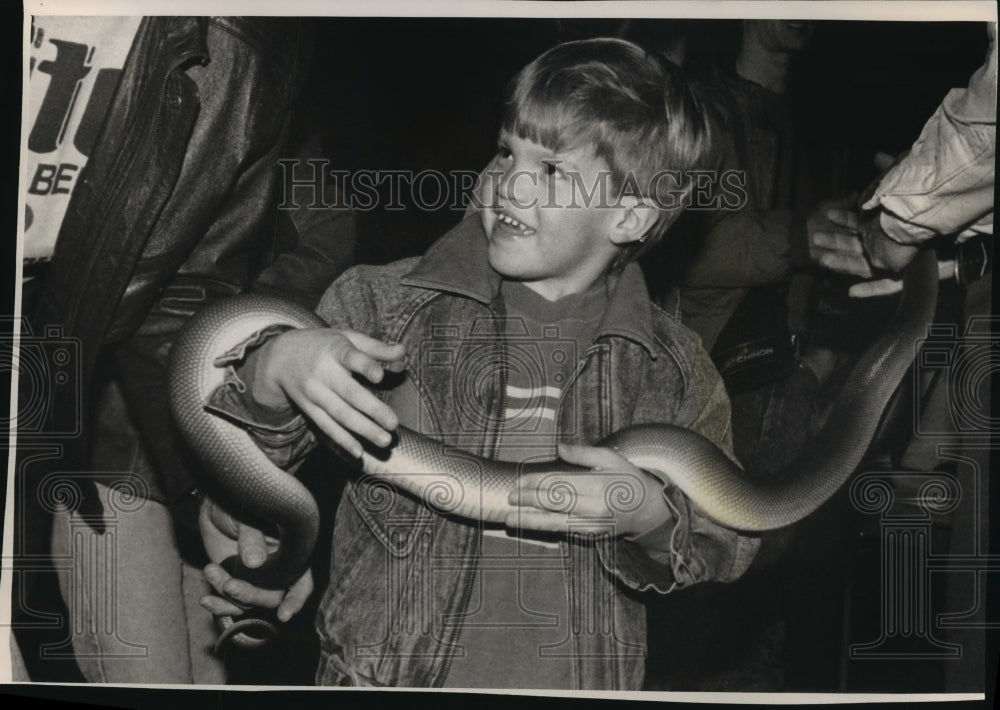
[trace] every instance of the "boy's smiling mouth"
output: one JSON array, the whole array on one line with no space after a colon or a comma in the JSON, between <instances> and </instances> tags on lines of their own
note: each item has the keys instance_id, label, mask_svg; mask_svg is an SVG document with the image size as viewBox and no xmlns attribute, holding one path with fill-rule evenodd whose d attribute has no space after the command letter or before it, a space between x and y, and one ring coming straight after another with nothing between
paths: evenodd
<instances>
[{"instance_id":1,"label":"boy's smiling mouth","mask_svg":"<svg viewBox=\"0 0 1000 710\"><path fill-rule=\"evenodd\" d=\"M506 213L501 211L496 211L497 226L502 226L517 233L522 236L529 236L535 233L535 230L525 225L518 220Z\"/></svg>"}]
</instances>

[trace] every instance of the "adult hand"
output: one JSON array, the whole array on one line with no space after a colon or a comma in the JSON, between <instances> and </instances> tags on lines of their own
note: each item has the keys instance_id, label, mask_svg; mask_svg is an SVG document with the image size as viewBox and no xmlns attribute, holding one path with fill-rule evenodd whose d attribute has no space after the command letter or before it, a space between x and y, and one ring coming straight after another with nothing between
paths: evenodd
<instances>
[{"instance_id":1,"label":"adult hand","mask_svg":"<svg viewBox=\"0 0 1000 710\"><path fill-rule=\"evenodd\" d=\"M866 280L850 286L848 293L850 297L861 298L881 296L899 292L903 286L901 280L893 277L877 278L876 273L881 270L898 271L905 267L916 254L918 247L899 244L884 234L878 224L877 215L868 219L859 218L858 212L835 203L826 203L808 221L810 255L813 261L835 272L859 277ZM939 261L939 278L949 278L954 274L955 260Z\"/></svg>"},{"instance_id":2,"label":"adult hand","mask_svg":"<svg viewBox=\"0 0 1000 710\"><path fill-rule=\"evenodd\" d=\"M400 372L405 366L405 348L401 345L392 345L353 331L327 329L290 330L266 343L260 350L253 377L253 396L260 404L278 408L292 402L334 442L356 458L362 455L363 449L356 436L365 438L381 448L389 445L398 420L393 410L359 382L355 375L377 384L382 381L386 370Z\"/></svg>"},{"instance_id":3,"label":"adult hand","mask_svg":"<svg viewBox=\"0 0 1000 710\"><path fill-rule=\"evenodd\" d=\"M919 247L898 242L887 235L881 227L882 210L877 208L868 211L856 219L857 223L856 230L859 235L864 252L871 267L892 272L899 272L912 260ZM873 166L884 176L905 154L895 157L881 150L874 155ZM869 204L871 198L881 182L881 178L872 183L861 199L862 204Z\"/></svg>"},{"instance_id":4,"label":"adult hand","mask_svg":"<svg viewBox=\"0 0 1000 710\"><path fill-rule=\"evenodd\" d=\"M855 298L865 298L882 296L900 292L902 288L902 280L897 278L883 278L862 282L851 286L848 291L849 296ZM938 264L938 275L941 280L954 277L955 271L955 260L940 260Z\"/></svg>"},{"instance_id":5,"label":"adult hand","mask_svg":"<svg viewBox=\"0 0 1000 710\"><path fill-rule=\"evenodd\" d=\"M860 223L857 211L841 203L823 203L809 219L807 223L810 257L813 261L833 271L863 278L872 278L873 273L863 247L860 235Z\"/></svg>"},{"instance_id":6,"label":"adult hand","mask_svg":"<svg viewBox=\"0 0 1000 710\"><path fill-rule=\"evenodd\" d=\"M276 540L265 536L260 530L237 520L207 497L203 502L199 517L199 525L206 550L212 562L204 568L205 577L220 596L207 595L200 600L201 605L216 616L240 616L250 607L275 609L279 621L287 621L301 610L314 588L311 571L307 570L288 590L263 589L231 576L218 563L229 557L238 554L244 565L252 569L260 567L277 544Z\"/></svg>"},{"instance_id":7,"label":"adult hand","mask_svg":"<svg viewBox=\"0 0 1000 710\"><path fill-rule=\"evenodd\" d=\"M559 447L559 457L567 463L589 468L589 472L576 472L523 475L508 500L515 508L507 517L505 523L509 528L555 532L612 532L616 535L637 535L648 531L668 521L672 515L662 493L663 485L657 478L640 470L617 452L608 448L564 444Z\"/></svg>"},{"instance_id":8,"label":"adult hand","mask_svg":"<svg viewBox=\"0 0 1000 710\"><path fill-rule=\"evenodd\" d=\"M916 245L903 244L896 241L884 233L879 222L880 212L876 211L860 221L859 230L865 253L871 265L876 268L893 272L898 272L905 268L914 257L919 249Z\"/></svg>"}]
</instances>

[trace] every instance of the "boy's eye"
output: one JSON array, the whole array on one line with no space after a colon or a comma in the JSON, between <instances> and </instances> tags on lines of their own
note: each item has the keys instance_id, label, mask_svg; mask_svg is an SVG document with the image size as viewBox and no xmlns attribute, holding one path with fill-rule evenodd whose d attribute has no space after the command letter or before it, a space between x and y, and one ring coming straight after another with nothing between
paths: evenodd
<instances>
[{"instance_id":1,"label":"boy's eye","mask_svg":"<svg viewBox=\"0 0 1000 710\"><path fill-rule=\"evenodd\" d=\"M507 146L500 144L502 145L498 145L496 154L499 159L503 161L509 160L513 156L510 150Z\"/></svg>"},{"instance_id":2,"label":"boy's eye","mask_svg":"<svg viewBox=\"0 0 1000 710\"><path fill-rule=\"evenodd\" d=\"M559 165L558 161L546 161L543 163L545 175L548 177L562 176L563 172Z\"/></svg>"}]
</instances>

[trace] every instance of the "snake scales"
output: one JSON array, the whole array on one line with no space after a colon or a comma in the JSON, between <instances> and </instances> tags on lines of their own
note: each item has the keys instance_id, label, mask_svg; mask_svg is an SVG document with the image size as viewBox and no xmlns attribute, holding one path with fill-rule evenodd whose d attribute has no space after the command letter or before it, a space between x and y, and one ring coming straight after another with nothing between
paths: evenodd
<instances>
[{"instance_id":1,"label":"snake scales","mask_svg":"<svg viewBox=\"0 0 1000 710\"><path fill-rule=\"evenodd\" d=\"M617 431L598 445L614 447L640 469L659 472L681 489L701 512L724 526L746 531L762 531L787 526L807 516L833 495L861 462L887 403L912 361L915 345L933 316L937 295L937 262L933 250L922 250L903 274L903 294L897 312L882 334L854 366L821 432L784 474L771 478L782 483L763 483L746 474L708 440L691 431L668 425L640 425ZM223 382L224 370L214 366L214 359L265 326L279 323L301 328L325 326L315 314L276 298L242 294L213 304L196 313L175 342L170 361L170 402L177 424L210 473L212 494L243 518L270 521L279 532L280 545L259 569L246 569L235 556L223 563L234 576L266 588L286 588L306 570L318 528L319 513L315 500L299 481L271 463L241 427L204 410L209 394ZM565 471L574 467L558 463L518 466L480 458L449 448L400 426L395 445L378 458L366 452L363 458L364 470L452 514L487 521L502 521L510 509L507 498L520 471ZM231 627L226 636L237 635Z\"/></svg>"}]
</instances>

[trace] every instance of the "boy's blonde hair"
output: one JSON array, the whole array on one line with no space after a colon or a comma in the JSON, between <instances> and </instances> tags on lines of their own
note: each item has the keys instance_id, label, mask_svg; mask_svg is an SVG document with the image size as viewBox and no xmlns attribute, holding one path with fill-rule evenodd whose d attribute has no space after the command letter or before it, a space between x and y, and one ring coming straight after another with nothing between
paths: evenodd
<instances>
[{"instance_id":1,"label":"boy's blonde hair","mask_svg":"<svg viewBox=\"0 0 1000 710\"><path fill-rule=\"evenodd\" d=\"M660 215L640 241L629 246L612 266L619 269L656 243L682 210L691 188L687 173L702 164L710 147L711 129L707 114L678 69L629 41L606 38L567 42L548 50L520 71L508 88L503 130L558 152L589 147L609 165L614 193L634 194L637 185L642 201L659 209ZM672 173L656 181L654 177Z\"/></svg>"}]
</instances>

